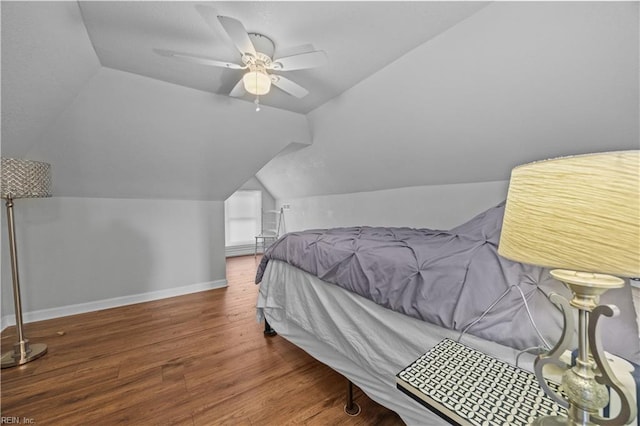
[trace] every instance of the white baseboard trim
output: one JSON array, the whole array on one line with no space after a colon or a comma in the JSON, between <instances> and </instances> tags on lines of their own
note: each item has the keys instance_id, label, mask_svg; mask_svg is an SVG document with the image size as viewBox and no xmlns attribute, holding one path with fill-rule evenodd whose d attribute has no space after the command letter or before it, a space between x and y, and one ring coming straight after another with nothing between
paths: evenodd
<instances>
[{"instance_id":1,"label":"white baseboard trim","mask_svg":"<svg viewBox=\"0 0 640 426\"><path fill-rule=\"evenodd\" d=\"M255 244L248 244L250 245L229 246L225 247L225 256L228 257L240 256L249 255L254 255L255 251ZM262 254L264 250L261 246L258 246L257 254Z\"/></svg>"},{"instance_id":2,"label":"white baseboard trim","mask_svg":"<svg viewBox=\"0 0 640 426\"><path fill-rule=\"evenodd\" d=\"M112 298L84 303L65 306L23 313L23 322L26 323L79 314L133 304L162 299L204 291L214 289L222 288L227 286L227 279L219 280L160 290L145 293ZM10 326L15 325L15 314L2 316L1 321L1 330Z\"/></svg>"}]
</instances>

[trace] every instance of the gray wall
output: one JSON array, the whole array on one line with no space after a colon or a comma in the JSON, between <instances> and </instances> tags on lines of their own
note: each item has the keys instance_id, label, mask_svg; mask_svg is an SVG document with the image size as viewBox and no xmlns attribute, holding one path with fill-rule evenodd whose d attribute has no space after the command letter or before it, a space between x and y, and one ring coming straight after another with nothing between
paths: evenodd
<instances>
[{"instance_id":1,"label":"gray wall","mask_svg":"<svg viewBox=\"0 0 640 426\"><path fill-rule=\"evenodd\" d=\"M372 226L405 226L419 228L448 229L465 222L474 216L506 199L508 181L495 182L409 187L387 190L277 200L277 205L289 204L290 209L285 211L285 223L287 231L296 231L304 229L365 225Z\"/></svg>"},{"instance_id":2,"label":"gray wall","mask_svg":"<svg viewBox=\"0 0 640 426\"><path fill-rule=\"evenodd\" d=\"M56 197L49 199L15 200L16 229L25 321L55 317L208 288L226 285L224 253L224 210L222 201L149 200ZM2 304L3 326L14 322L9 251L5 248L2 252ZM2 214L3 245L6 245L6 215Z\"/></svg>"}]
</instances>

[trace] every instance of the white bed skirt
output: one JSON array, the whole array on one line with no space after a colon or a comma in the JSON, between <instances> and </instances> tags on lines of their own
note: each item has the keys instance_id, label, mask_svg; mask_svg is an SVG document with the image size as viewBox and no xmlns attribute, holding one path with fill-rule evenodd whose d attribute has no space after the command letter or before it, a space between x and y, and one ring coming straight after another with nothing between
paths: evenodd
<instances>
[{"instance_id":1,"label":"white bed skirt","mask_svg":"<svg viewBox=\"0 0 640 426\"><path fill-rule=\"evenodd\" d=\"M262 321L265 317L278 334L304 350L312 356L348 378L372 399L399 414L407 425L444 425L448 423L395 388L395 377L397 373L444 338L458 339L459 333L415 319L382 307L356 294L347 291L280 261L270 260L261 283L257 304L257 320ZM460 342L514 365L519 351L466 334ZM524 353L520 358L520 367L531 371L533 356Z\"/></svg>"}]
</instances>

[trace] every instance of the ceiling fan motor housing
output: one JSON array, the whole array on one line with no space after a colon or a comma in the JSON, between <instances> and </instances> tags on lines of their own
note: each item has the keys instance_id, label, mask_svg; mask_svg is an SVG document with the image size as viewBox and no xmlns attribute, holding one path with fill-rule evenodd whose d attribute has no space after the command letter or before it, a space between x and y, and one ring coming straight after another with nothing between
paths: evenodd
<instances>
[{"instance_id":1,"label":"ceiling fan motor housing","mask_svg":"<svg viewBox=\"0 0 640 426\"><path fill-rule=\"evenodd\" d=\"M275 51L275 45L271 39L259 33L248 33L249 37L256 50L256 57L254 58L250 55L245 54L242 58L243 62L248 65L251 64L255 64L259 61L266 66L270 65Z\"/></svg>"}]
</instances>

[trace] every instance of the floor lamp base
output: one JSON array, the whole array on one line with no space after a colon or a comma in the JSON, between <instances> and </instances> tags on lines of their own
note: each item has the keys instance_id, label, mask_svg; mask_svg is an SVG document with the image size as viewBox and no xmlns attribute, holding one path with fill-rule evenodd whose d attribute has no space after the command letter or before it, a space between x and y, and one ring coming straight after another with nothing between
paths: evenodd
<instances>
[{"instance_id":1,"label":"floor lamp base","mask_svg":"<svg viewBox=\"0 0 640 426\"><path fill-rule=\"evenodd\" d=\"M1 368L6 368L25 364L46 354L47 350L47 345L42 343L28 344L25 345L26 351L20 351L15 349L2 354L1 363ZM19 342L16 346L20 346Z\"/></svg>"}]
</instances>

